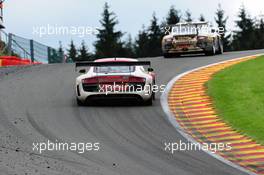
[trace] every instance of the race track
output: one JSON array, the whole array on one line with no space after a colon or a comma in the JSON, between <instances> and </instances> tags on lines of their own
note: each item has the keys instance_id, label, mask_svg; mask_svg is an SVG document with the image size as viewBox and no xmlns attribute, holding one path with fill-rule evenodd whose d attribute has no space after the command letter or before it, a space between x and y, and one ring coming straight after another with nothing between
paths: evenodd
<instances>
[{"instance_id":1,"label":"race track","mask_svg":"<svg viewBox=\"0 0 264 175\"><path fill-rule=\"evenodd\" d=\"M167 120L159 101L160 94L152 107L136 106L112 106L108 105L85 107L77 107L74 94L74 83L77 75L72 64L60 64L56 65L44 65L29 67L10 74L6 76L1 75L0 88L0 172L4 174L11 174L28 172L28 174L54 174L123 175L226 175L238 175L243 173L219 161L200 151L183 151L172 154L164 151L164 142L173 142L186 141ZM212 57L204 56L196 56L164 59L160 57L146 59L151 61L157 74L157 84L166 84L178 74L194 68L229 59L256 54L264 52L264 50L258 51L234 52ZM32 151L32 143L48 140L70 142L100 142L100 150L78 154L74 152L46 152L40 155Z\"/></svg>"}]
</instances>

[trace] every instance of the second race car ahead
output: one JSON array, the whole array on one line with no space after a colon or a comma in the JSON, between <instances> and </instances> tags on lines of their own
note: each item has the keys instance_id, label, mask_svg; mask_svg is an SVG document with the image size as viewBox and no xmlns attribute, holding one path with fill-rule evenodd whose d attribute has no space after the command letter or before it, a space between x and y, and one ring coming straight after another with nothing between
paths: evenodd
<instances>
[{"instance_id":1,"label":"second race car ahead","mask_svg":"<svg viewBox=\"0 0 264 175\"><path fill-rule=\"evenodd\" d=\"M144 66L150 66L150 61L139 61L135 59L121 58L107 58L105 59L99 59L93 62L80 62L76 63L76 68L81 67L89 67L88 71L85 69L81 69L79 72L84 74L77 77L75 89L76 89L77 103L79 105L89 104L89 102L99 99L134 99L142 102L146 105L152 105L152 102L155 98L155 94L152 87L155 85L155 75L152 68L149 67L147 71L145 70Z\"/></svg>"},{"instance_id":2,"label":"second race car ahead","mask_svg":"<svg viewBox=\"0 0 264 175\"><path fill-rule=\"evenodd\" d=\"M188 23L179 23L172 27L169 27L170 30L168 35L164 36L162 40L162 49L164 57L167 58L175 56L178 56L182 54L199 53L204 53L207 55L223 54L223 46L220 33L219 29L212 28L207 22L190 22Z\"/></svg>"}]
</instances>

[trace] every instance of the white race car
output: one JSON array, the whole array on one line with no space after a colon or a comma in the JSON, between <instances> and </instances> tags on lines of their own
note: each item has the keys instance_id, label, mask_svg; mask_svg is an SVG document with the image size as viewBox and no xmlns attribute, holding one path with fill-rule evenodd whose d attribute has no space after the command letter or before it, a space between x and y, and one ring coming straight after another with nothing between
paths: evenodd
<instances>
[{"instance_id":1,"label":"white race car","mask_svg":"<svg viewBox=\"0 0 264 175\"><path fill-rule=\"evenodd\" d=\"M208 55L223 54L223 44L220 33L221 33L220 29L213 28L208 22L189 22L187 23L179 23L173 26L174 27L169 27L171 30L168 35L164 36L162 40L162 48L163 54L165 58L175 57L179 56L183 54L202 53Z\"/></svg>"},{"instance_id":2,"label":"white race car","mask_svg":"<svg viewBox=\"0 0 264 175\"><path fill-rule=\"evenodd\" d=\"M90 104L91 101L103 99L130 99L137 100L142 102L146 105L152 105L152 103L155 98L155 94L153 91L153 87L155 84L155 74L150 66L151 63L148 61L139 61L135 59L121 58L108 58L104 59L99 59L93 62L76 62L76 69L79 67L86 67L84 69L80 69L78 72L84 74L77 77L75 89L76 89L77 104L80 106L87 104ZM147 70L145 70L144 66L149 66ZM88 67L90 69L85 69Z\"/></svg>"}]
</instances>

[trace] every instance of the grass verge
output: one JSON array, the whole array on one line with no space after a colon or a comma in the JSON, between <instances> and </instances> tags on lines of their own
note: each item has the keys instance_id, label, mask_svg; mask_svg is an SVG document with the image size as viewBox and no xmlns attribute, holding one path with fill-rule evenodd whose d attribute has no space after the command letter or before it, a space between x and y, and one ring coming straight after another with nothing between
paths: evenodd
<instances>
[{"instance_id":1,"label":"grass verge","mask_svg":"<svg viewBox=\"0 0 264 175\"><path fill-rule=\"evenodd\" d=\"M225 69L219 72L207 83L208 91L208 95L212 97L217 112L224 120L226 122L241 133L246 135L250 137L260 143L264 145L264 56L238 64Z\"/></svg>"}]
</instances>

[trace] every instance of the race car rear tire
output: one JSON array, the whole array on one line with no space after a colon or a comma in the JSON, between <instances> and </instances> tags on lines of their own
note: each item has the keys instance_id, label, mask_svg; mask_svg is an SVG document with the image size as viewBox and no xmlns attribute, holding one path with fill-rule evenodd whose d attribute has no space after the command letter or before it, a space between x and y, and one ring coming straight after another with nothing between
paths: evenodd
<instances>
[{"instance_id":1,"label":"race car rear tire","mask_svg":"<svg viewBox=\"0 0 264 175\"><path fill-rule=\"evenodd\" d=\"M176 53L172 55L174 56L172 57L177 58L181 56L179 53Z\"/></svg>"},{"instance_id":2,"label":"race car rear tire","mask_svg":"<svg viewBox=\"0 0 264 175\"><path fill-rule=\"evenodd\" d=\"M221 54L219 55L223 54L224 50L223 48L223 44L221 40L219 40L218 43L218 49L217 54Z\"/></svg>"},{"instance_id":3,"label":"race car rear tire","mask_svg":"<svg viewBox=\"0 0 264 175\"><path fill-rule=\"evenodd\" d=\"M163 54L164 58L175 58L180 57L180 54L176 53L165 53L167 54Z\"/></svg>"},{"instance_id":4,"label":"race car rear tire","mask_svg":"<svg viewBox=\"0 0 264 175\"><path fill-rule=\"evenodd\" d=\"M211 51L207 51L205 54L208 56L214 56L216 53L216 48L214 44L211 49L209 50Z\"/></svg>"},{"instance_id":5,"label":"race car rear tire","mask_svg":"<svg viewBox=\"0 0 264 175\"><path fill-rule=\"evenodd\" d=\"M153 95L152 97L145 101L143 103L144 106L152 106L153 102Z\"/></svg>"},{"instance_id":6,"label":"race car rear tire","mask_svg":"<svg viewBox=\"0 0 264 175\"><path fill-rule=\"evenodd\" d=\"M164 58L172 58L173 55L169 53L165 53L163 54Z\"/></svg>"},{"instance_id":7,"label":"race car rear tire","mask_svg":"<svg viewBox=\"0 0 264 175\"><path fill-rule=\"evenodd\" d=\"M153 90L152 94L152 98L154 102L156 99L156 94ZM153 86L157 85L156 84L156 80L153 81Z\"/></svg>"},{"instance_id":8,"label":"race car rear tire","mask_svg":"<svg viewBox=\"0 0 264 175\"><path fill-rule=\"evenodd\" d=\"M152 98L154 102L156 99L156 93L153 92L153 95Z\"/></svg>"},{"instance_id":9,"label":"race car rear tire","mask_svg":"<svg viewBox=\"0 0 264 175\"><path fill-rule=\"evenodd\" d=\"M84 106L85 105L82 101L77 98L76 101L78 106Z\"/></svg>"}]
</instances>

